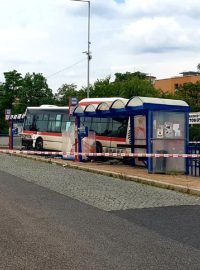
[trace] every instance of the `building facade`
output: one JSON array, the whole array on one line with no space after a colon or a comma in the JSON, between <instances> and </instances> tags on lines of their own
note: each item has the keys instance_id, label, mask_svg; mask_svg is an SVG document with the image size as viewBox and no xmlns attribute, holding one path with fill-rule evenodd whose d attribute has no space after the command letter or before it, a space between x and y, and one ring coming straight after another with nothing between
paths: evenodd
<instances>
[{"instance_id":1,"label":"building facade","mask_svg":"<svg viewBox=\"0 0 200 270\"><path fill-rule=\"evenodd\" d=\"M185 72L179 73L183 75L181 76L179 76L165 79L155 80L155 82L154 86L156 89L160 89L164 92L167 92L174 93L179 86L184 84L185 83L195 83L198 81L200 81L200 72L188 71L189 72Z\"/></svg>"}]
</instances>

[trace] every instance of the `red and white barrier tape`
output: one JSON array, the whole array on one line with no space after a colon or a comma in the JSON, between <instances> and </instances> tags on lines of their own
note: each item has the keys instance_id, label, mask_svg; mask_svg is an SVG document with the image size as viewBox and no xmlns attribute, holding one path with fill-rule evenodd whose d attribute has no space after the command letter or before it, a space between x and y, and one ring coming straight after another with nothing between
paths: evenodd
<instances>
[{"instance_id":1,"label":"red and white barrier tape","mask_svg":"<svg viewBox=\"0 0 200 270\"><path fill-rule=\"evenodd\" d=\"M0 153L11 154L19 154L34 155L50 155L54 156L61 155L62 157L63 153L64 152L58 152L54 151L56 152L50 151L39 151L23 150L14 150L4 149L0 149Z\"/></svg>"},{"instance_id":2,"label":"red and white barrier tape","mask_svg":"<svg viewBox=\"0 0 200 270\"><path fill-rule=\"evenodd\" d=\"M150 154L146 153L76 153L64 152L42 151L16 150L0 149L0 153L11 154L16 154L35 155L39 155L58 156L65 156L69 155L70 156L74 155L75 156L79 155L93 157L125 157L144 158L149 157L158 158L162 157L169 158L200 158L200 154L160 154L154 153Z\"/></svg>"}]
</instances>

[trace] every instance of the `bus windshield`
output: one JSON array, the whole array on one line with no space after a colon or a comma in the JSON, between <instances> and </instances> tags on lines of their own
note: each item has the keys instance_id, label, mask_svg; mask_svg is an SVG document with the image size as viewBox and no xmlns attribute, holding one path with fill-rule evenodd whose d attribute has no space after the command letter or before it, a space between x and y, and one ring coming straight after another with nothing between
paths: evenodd
<instances>
[{"instance_id":1,"label":"bus windshield","mask_svg":"<svg viewBox=\"0 0 200 270\"><path fill-rule=\"evenodd\" d=\"M66 123L70 121L70 122L74 122L74 117L69 117L68 112L67 110L61 110L57 109L55 110L27 109L26 115L25 117L24 128L23 126L24 131L54 132L58 132L58 133L62 132L66 130Z\"/></svg>"}]
</instances>

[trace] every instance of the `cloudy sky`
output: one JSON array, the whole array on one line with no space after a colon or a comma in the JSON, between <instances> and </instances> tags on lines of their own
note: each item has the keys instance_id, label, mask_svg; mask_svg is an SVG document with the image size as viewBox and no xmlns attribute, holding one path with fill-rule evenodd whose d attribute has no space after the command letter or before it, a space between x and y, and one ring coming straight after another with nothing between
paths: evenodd
<instances>
[{"instance_id":1,"label":"cloudy sky","mask_svg":"<svg viewBox=\"0 0 200 270\"><path fill-rule=\"evenodd\" d=\"M200 61L200 0L91 0L91 48L92 54L90 79L92 84L97 78L104 78L109 75L113 76L117 72L130 72L139 71L151 74L159 78L178 75L181 71L196 70L197 65ZM0 0L0 9L1 13L0 20L0 81L3 81L3 72L15 69L23 74L30 72L43 73L54 92L64 83L74 83L80 86L87 86L87 57L82 52L87 50L87 3L64 0Z\"/></svg>"}]
</instances>

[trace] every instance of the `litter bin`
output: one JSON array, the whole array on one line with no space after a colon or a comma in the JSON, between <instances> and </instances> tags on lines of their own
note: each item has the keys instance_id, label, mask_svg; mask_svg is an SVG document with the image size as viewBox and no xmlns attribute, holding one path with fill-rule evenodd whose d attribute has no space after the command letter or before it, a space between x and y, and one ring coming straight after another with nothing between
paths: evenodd
<instances>
[{"instance_id":1,"label":"litter bin","mask_svg":"<svg viewBox=\"0 0 200 270\"><path fill-rule=\"evenodd\" d=\"M158 157L160 158L156 158L155 168L155 172L158 173L166 173L166 168L167 158L165 157ZM159 154L166 154L169 153L165 150L157 150L156 153Z\"/></svg>"}]
</instances>

